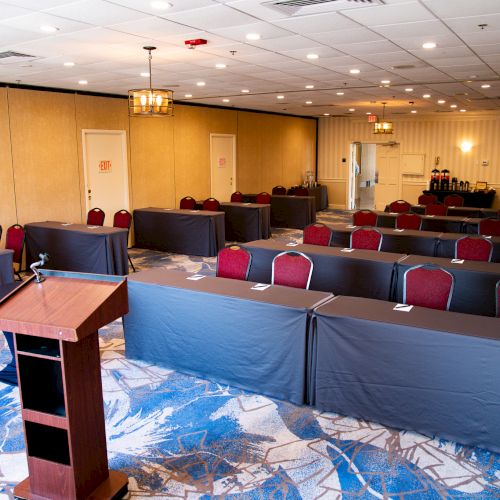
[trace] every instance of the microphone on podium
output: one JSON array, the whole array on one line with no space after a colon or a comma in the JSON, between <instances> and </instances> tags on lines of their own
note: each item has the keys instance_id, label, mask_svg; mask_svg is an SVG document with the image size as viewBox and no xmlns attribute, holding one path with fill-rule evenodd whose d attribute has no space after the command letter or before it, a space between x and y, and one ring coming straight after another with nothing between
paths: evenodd
<instances>
[{"instance_id":1,"label":"microphone on podium","mask_svg":"<svg viewBox=\"0 0 500 500\"><path fill-rule=\"evenodd\" d=\"M50 261L50 257L48 253L40 253L39 256L39 261L35 262L30 265L30 268L36 276L35 280L38 284L39 283L43 282L45 279L42 275L38 268L39 267L44 266L46 262Z\"/></svg>"}]
</instances>

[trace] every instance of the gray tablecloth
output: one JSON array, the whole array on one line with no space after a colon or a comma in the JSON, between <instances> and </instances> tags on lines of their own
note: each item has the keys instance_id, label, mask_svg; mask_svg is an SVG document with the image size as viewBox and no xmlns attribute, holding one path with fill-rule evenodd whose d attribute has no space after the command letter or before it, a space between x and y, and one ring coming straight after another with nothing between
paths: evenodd
<instances>
[{"instance_id":1,"label":"gray tablecloth","mask_svg":"<svg viewBox=\"0 0 500 500\"><path fill-rule=\"evenodd\" d=\"M0 250L0 285L8 284L14 282L13 263L13 250Z\"/></svg>"},{"instance_id":2,"label":"gray tablecloth","mask_svg":"<svg viewBox=\"0 0 500 500\"><path fill-rule=\"evenodd\" d=\"M155 269L134 274L128 281L129 297L129 312L124 319L126 356L162 365L172 369L236 386L300 404L306 401L306 347L311 312L314 307L329 298L330 294L284 287L270 287L261 291L251 289L254 284L249 282L208 277L195 281L187 279L190 273Z\"/></svg>"},{"instance_id":3,"label":"gray tablecloth","mask_svg":"<svg viewBox=\"0 0 500 500\"><path fill-rule=\"evenodd\" d=\"M134 210L134 222L135 246L139 247L189 255L210 256L216 256L219 250L224 247L225 241L224 212L200 211L155 208L151 207Z\"/></svg>"},{"instance_id":4,"label":"gray tablecloth","mask_svg":"<svg viewBox=\"0 0 500 500\"><path fill-rule=\"evenodd\" d=\"M463 216L462 217L456 216L429 216L421 215L422 221L422 226L420 230L438 232L462 232L467 218ZM377 226L382 227L395 228L396 224L396 219L400 214L388 212L376 211L377 215Z\"/></svg>"},{"instance_id":5,"label":"gray tablecloth","mask_svg":"<svg viewBox=\"0 0 500 500\"><path fill-rule=\"evenodd\" d=\"M413 307L410 312L394 311L394 303L353 297L338 297L315 310L311 340L311 369L310 388L316 408L380 423L390 427L412 430L428 435L435 435L461 443L473 445L500 452L500 430L499 419L500 397L500 331L498 319Z\"/></svg>"},{"instance_id":6,"label":"gray tablecloth","mask_svg":"<svg viewBox=\"0 0 500 500\"><path fill-rule=\"evenodd\" d=\"M225 214L225 236L227 241L234 241L245 242L269 238L271 235L270 217L271 209L269 204L225 202L220 205Z\"/></svg>"},{"instance_id":7,"label":"gray tablecloth","mask_svg":"<svg viewBox=\"0 0 500 500\"><path fill-rule=\"evenodd\" d=\"M440 233L438 244L436 250L436 256L450 258L454 258L455 254L455 246L457 239L464 237L466 235L459 233ZM493 244L493 252L491 262L500 262L500 237L491 237L490 240Z\"/></svg>"},{"instance_id":8,"label":"gray tablecloth","mask_svg":"<svg viewBox=\"0 0 500 500\"><path fill-rule=\"evenodd\" d=\"M40 252L47 252L50 256L48 267L59 270L101 274L124 275L128 274L127 240L128 230L102 226L90 226L79 224L67 224L59 222L49 221L25 224L26 236L26 263L28 268L32 262L38 261Z\"/></svg>"},{"instance_id":9,"label":"gray tablecloth","mask_svg":"<svg viewBox=\"0 0 500 500\"><path fill-rule=\"evenodd\" d=\"M316 221L315 196L299 196L277 195L271 195L271 225L274 227L281 227L302 229L308 225Z\"/></svg>"},{"instance_id":10,"label":"gray tablecloth","mask_svg":"<svg viewBox=\"0 0 500 500\"><path fill-rule=\"evenodd\" d=\"M367 250L355 250L351 252L346 252L339 248L302 244L295 246L289 246L273 239L265 241L258 241L242 245L252 254L252 258L249 280L265 283L271 283L272 265L272 260L279 253L283 251L296 251L304 253L311 258L314 266L310 286L310 290L318 290L331 292L337 294L376 298L386 300L390 299L394 265L405 255Z\"/></svg>"},{"instance_id":11,"label":"gray tablecloth","mask_svg":"<svg viewBox=\"0 0 500 500\"><path fill-rule=\"evenodd\" d=\"M471 207L489 208L492 204L495 197L496 191L491 189L487 191L480 191L476 192L466 191L467 192L459 191L432 191L424 190L423 193L426 194L432 194L438 197L438 201L443 202L445 197L451 194L456 194L460 196L464 199L464 206Z\"/></svg>"},{"instance_id":12,"label":"gray tablecloth","mask_svg":"<svg viewBox=\"0 0 500 500\"><path fill-rule=\"evenodd\" d=\"M317 212L325 209L328 208L328 195L327 186L323 185L318 185L317 187L309 188L308 187L309 195L315 197L316 208Z\"/></svg>"}]
</instances>

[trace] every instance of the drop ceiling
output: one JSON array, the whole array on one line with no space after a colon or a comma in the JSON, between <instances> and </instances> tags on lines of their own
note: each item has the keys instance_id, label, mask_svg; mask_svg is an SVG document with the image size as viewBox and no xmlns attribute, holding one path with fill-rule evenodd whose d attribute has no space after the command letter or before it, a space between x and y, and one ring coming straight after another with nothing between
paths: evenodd
<instances>
[{"instance_id":1,"label":"drop ceiling","mask_svg":"<svg viewBox=\"0 0 500 500\"><path fill-rule=\"evenodd\" d=\"M147 54L141 47L151 45L158 47L153 54L153 87L173 89L176 102L190 102L312 116L360 116L370 112L379 114L386 101L386 116L412 114L473 112L500 109L500 0L338 0L287 2L256 0L169 0L170 8L163 10L154 9L150 0L0 0L0 82L125 95L129 89L147 87L148 79L139 74L148 71ZM184 40L204 38L208 43L193 50L186 48ZM53 34L42 31L41 25L58 28ZM436 43L434 50L421 48L426 41ZM245 36L250 33L259 34L261 39L250 41ZM216 64L226 64L224 69L216 69ZM16 54L1 57L7 51ZM319 57L309 60L310 53ZM359 74L349 72L358 68Z\"/></svg>"}]
</instances>

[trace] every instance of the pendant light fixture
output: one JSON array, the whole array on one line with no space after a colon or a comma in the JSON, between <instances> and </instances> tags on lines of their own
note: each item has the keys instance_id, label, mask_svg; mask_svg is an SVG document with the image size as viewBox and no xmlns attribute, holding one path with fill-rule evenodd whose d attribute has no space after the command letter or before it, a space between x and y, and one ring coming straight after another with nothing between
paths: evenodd
<instances>
[{"instance_id":1,"label":"pendant light fixture","mask_svg":"<svg viewBox=\"0 0 500 500\"><path fill-rule=\"evenodd\" d=\"M393 132L393 123L385 120L385 110L386 102L383 102L383 111L382 120L375 123L374 124L374 128L373 133L376 134L392 134Z\"/></svg>"},{"instance_id":2,"label":"pendant light fixture","mask_svg":"<svg viewBox=\"0 0 500 500\"><path fill-rule=\"evenodd\" d=\"M128 102L129 116L159 117L168 116L172 116L173 112L173 91L165 89L152 89L152 76L151 66L152 56L151 52L157 48L149 45L144 47L148 52L149 66L149 88L145 89L134 89L128 91Z\"/></svg>"}]
</instances>

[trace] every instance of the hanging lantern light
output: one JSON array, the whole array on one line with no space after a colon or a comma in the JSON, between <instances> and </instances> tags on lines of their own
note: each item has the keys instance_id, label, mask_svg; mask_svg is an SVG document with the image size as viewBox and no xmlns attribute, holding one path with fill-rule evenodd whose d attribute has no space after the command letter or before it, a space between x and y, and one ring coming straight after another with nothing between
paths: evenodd
<instances>
[{"instance_id":1,"label":"hanging lantern light","mask_svg":"<svg viewBox=\"0 0 500 500\"><path fill-rule=\"evenodd\" d=\"M385 108L386 104L387 103L383 102L383 111L382 120L375 123L374 124L374 128L373 133L376 134L392 134L393 132L393 122L385 120Z\"/></svg>"}]
</instances>

